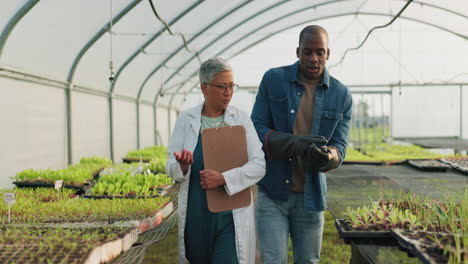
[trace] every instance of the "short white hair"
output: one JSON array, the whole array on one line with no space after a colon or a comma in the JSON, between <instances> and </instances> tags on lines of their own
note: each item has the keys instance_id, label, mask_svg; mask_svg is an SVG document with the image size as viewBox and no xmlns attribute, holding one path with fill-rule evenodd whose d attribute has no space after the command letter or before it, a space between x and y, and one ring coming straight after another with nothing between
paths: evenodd
<instances>
[{"instance_id":1,"label":"short white hair","mask_svg":"<svg viewBox=\"0 0 468 264\"><path fill-rule=\"evenodd\" d=\"M200 67L199 74L200 83L209 83L212 79L217 73L227 71L231 71L232 73L232 68L231 66L227 61L220 57L214 57L202 63Z\"/></svg>"}]
</instances>

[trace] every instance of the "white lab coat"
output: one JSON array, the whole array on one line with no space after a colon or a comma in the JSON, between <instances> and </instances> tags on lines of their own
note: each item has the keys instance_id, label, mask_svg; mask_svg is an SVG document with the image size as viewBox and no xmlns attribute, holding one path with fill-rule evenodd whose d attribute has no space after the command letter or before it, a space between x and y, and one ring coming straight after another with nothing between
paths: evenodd
<instances>
[{"instance_id":1,"label":"white lab coat","mask_svg":"<svg viewBox=\"0 0 468 264\"><path fill-rule=\"evenodd\" d=\"M190 176L190 167L184 176L172 152L179 152L184 148L192 152L195 150L200 131L201 121L201 113L204 105L202 104L181 113L178 118L174 127L170 143L168 149L168 159L166 165L167 174L176 181L181 182L178 199L179 233L179 263L186 263L185 253L184 232L186 221L187 203L188 191ZM265 161L261 143L252 122L247 114L233 106L228 106L224 115L224 121L229 125L241 125L245 128L246 134L248 157L248 162L241 167L232 169L223 173L226 183L225 187L227 194L232 195L237 193L248 187L256 184L265 174ZM236 247L237 256L240 264L251 264L255 263L255 253L256 245L254 211L253 202L247 207L232 210L235 229Z\"/></svg>"}]
</instances>

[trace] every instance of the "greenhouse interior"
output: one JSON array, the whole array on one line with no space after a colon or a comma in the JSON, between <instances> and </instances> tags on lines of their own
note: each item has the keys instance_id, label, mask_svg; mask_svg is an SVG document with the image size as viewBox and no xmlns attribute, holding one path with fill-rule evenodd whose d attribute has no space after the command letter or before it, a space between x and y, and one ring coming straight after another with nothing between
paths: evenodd
<instances>
[{"instance_id":1,"label":"greenhouse interior","mask_svg":"<svg viewBox=\"0 0 468 264\"><path fill-rule=\"evenodd\" d=\"M0 167L0 190L4 199L0 211L0 263L189 263L180 258L179 222L181 198L189 187L173 177L169 164L174 160L180 173L185 173L176 151L173 135L180 135L181 121L189 109L209 103L206 92L210 84L199 81L202 62L221 56L230 66L234 81L220 86L233 97L227 103L251 117L259 135L254 137L255 142L264 143L253 115L262 94L258 89L270 69L302 62L303 42L299 40L300 31L308 25L319 25L326 30L329 53L326 63L327 72L347 87L351 98L350 119L342 118L337 122L347 129L346 154L339 167L325 173L326 204L320 250L320 263L468 263L468 0L256 0L180 0L176 1L136 0L2 0L0 6ZM268 174L243 189L249 190L248 209L256 206L257 183L274 176L266 153L261 168ZM237 263L252 264L264 263L260 242L252 243L255 261L242 255L237 244ZM306 263L296 260L292 238L288 236L287 263ZM217 186L222 190L231 189L225 173L225 185ZM278 99L270 99L271 107L278 107ZM284 115L290 115L287 104ZM193 160L199 159L194 151Z\"/></svg>"}]
</instances>

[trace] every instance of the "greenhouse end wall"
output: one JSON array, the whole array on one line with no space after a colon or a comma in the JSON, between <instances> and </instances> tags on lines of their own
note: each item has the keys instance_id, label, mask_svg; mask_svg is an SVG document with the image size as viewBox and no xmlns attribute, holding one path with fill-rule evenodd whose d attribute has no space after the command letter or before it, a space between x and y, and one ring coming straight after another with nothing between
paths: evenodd
<instances>
[{"instance_id":1,"label":"greenhouse end wall","mask_svg":"<svg viewBox=\"0 0 468 264\"><path fill-rule=\"evenodd\" d=\"M60 169L68 167L67 119L66 96L65 89L43 85L25 81L6 78L0 78L0 120L2 127L0 134L0 169L2 173L0 177L0 188L11 188L14 176L20 171L31 168L36 169ZM78 163L80 158L90 156L111 157L110 142L109 100L105 97L75 91L71 93L72 164ZM137 103L126 100L113 99L113 125L114 161L119 163L128 151L138 148L137 125ZM155 145L154 111L152 106L145 104L140 104L140 148ZM168 109L162 106L157 108L158 118L158 144L167 145L169 140L168 119ZM172 129L178 112L170 110L172 120L171 127Z\"/></svg>"},{"instance_id":2,"label":"greenhouse end wall","mask_svg":"<svg viewBox=\"0 0 468 264\"><path fill-rule=\"evenodd\" d=\"M0 122L2 126L0 134L0 172L0 188L8 188L12 186L12 182L10 178L20 171L29 168L47 168L58 169L67 166L66 128L65 105L65 90L43 86L36 84L0 78Z\"/></svg>"},{"instance_id":3,"label":"greenhouse end wall","mask_svg":"<svg viewBox=\"0 0 468 264\"><path fill-rule=\"evenodd\" d=\"M462 104L468 99L466 95L468 89L464 86L462 93L459 85L445 86L397 87L392 89L392 136L397 138L402 137L462 137L468 140L468 106ZM460 95L465 99L463 100Z\"/></svg>"},{"instance_id":4,"label":"greenhouse end wall","mask_svg":"<svg viewBox=\"0 0 468 264\"><path fill-rule=\"evenodd\" d=\"M79 93L72 93L72 146L73 162L74 164L79 162L80 158L88 156L95 156L110 157L109 115L108 102L107 98L91 95Z\"/></svg>"}]
</instances>

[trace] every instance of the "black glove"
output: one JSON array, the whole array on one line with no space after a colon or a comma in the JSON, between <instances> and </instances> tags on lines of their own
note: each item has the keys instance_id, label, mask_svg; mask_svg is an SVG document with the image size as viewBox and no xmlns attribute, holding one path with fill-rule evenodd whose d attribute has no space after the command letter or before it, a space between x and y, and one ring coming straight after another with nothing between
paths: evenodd
<instances>
[{"instance_id":1,"label":"black glove","mask_svg":"<svg viewBox=\"0 0 468 264\"><path fill-rule=\"evenodd\" d=\"M316 167L318 168L322 168L326 166L331 162L332 156L330 150L326 147L324 146L318 147L314 144L311 144L308 148L305 155L301 157L303 157L303 162L304 164L311 163Z\"/></svg>"},{"instance_id":2,"label":"black glove","mask_svg":"<svg viewBox=\"0 0 468 264\"><path fill-rule=\"evenodd\" d=\"M271 159L278 160L283 160L298 156L300 157L304 157L308 151L309 147L312 144L323 145L327 143L327 141L324 137L320 136L296 136L290 133L274 131L267 136L265 143L265 147L267 154Z\"/></svg>"}]
</instances>

